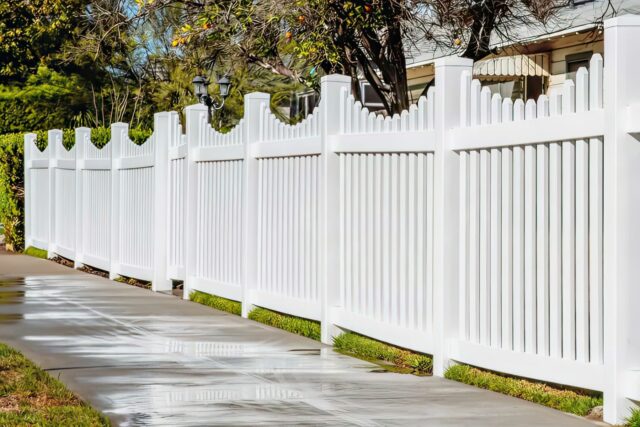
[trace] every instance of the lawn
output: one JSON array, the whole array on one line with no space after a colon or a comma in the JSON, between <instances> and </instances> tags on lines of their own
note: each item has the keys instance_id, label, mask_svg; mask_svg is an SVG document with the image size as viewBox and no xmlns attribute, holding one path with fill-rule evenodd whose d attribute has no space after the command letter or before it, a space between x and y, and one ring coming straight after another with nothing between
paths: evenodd
<instances>
[{"instance_id":1,"label":"lawn","mask_svg":"<svg viewBox=\"0 0 640 427\"><path fill-rule=\"evenodd\" d=\"M24 254L35 257L43 259L47 259L47 251L34 247L30 246L24 250Z\"/></svg>"},{"instance_id":2,"label":"lawn","mask_svg":"<svg viewBox=\"0 0 640 427\"><path fill-rule=\"evenodd\" d=\"M341 353L380 364L383 368L400 373L409 373L417 375L430 375L432 372L432 358L428 355L415 352L390 345L352 332L346 332L334 338L334 348Z\"/></svg>"},{"instance_id":3,"label":"lawn","mask_svg":"<svg viewBox=\"0 0 640 427\"><path fill-rule=\"evenodd\" d=\"M7 345L0 343L0 426L7 426L110 426L108 419L82 401L70 391L58 380L52 377L20 353Z\"/></svg>"},{"instance_id":4,"label":"lawn","mask_svg":"<svg viewBox=\"0 0 640 427\"><path fill-rule=\"evenodd\" d=\"M249 319L293 333L300 335L319 341L321 332L320 322L286 314L277 312L263 308L257 307L248 314Z\"/></svg>"},{"instance_id":5,"label":"lawn","mask_svg":"<svg viewBox=\"0 0 640 427\"><path fill-rule=\"evenodd\" d=\"M190 300L194 302L214 308L223 311L228 312L232 314L239 315L241 314L241 303L236 301L231 300L217 296L197 291L192 291L190 294Z\"/></svg>"},{"instance_id":6,"label":"lawn","mask_svg":"<svg viewBox=\"0 0 640 427\"><path fill-rule=\"evenodd\" d=\"M465 365L452 365L445 373L445 378L519 398L580 416L586 416L594 407L603 405L602 394L593 394L549 385L544 383L526 380L492 372Z\"/></svg>"}]
</instances>

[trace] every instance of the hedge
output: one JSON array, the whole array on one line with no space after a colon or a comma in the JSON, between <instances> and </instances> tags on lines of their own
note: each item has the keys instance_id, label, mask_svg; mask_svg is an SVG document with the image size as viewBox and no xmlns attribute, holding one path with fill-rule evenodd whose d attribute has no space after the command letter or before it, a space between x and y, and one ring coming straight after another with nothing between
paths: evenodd
<instances>
[{"instance_id":1,"label":"hedge","mask_svg":"<svg viewBox=\"0 0 640 427\"><path fill-rule=\"evenodd\" d=\"M24 170L23 161L24 133L13 133L0 136L0 223L5 225L5 241L8 250L19 251L24 250ZM110 128L95 128L90 131L93 144L100 148L107 144L110 139ZM153 131L143 129L130 129L129 138L136 144L143 144L150 136ZM75 130L66 128L63 132L63 144L68 150L75 144ZM47 147L47 131L37 131L36 145L42 150Z\"/></svg>"},{"instance_id":2,"label":"hedge","mask_svg":"<svg viewBox=\"0 0 640 427\"><path fill-rule=\"evenodd\" d=\"M4 224L5 234L5 244L9 250L21 251L24 247L24 184L23 161L24 134L16 133L14 134L0 135L0 223Z\"/></svg>"},{"instance_id":3,"label":"hedge","mask_svg":"<svg viewBox=\"0 0 640 427\"><path fill-rule=\"evenodd\" d=\"M4 134L21 132L26 129L48 129L70 127L75 126L82 121L83 112L90 107L91 100L80 79L76 76L66 76L42 66L36 72L28 77L24 83L0 84L0 133Z\"/></svg>"}]
</instances>

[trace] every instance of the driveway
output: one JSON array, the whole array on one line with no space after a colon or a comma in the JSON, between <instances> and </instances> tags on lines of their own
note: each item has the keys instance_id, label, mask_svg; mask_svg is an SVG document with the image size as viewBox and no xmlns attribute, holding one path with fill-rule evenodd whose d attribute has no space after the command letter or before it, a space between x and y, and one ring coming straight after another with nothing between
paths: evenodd
<instances>
[{"instance_id":1,"label":"driveway","mask_svg":"<svg viewBox=\"0 0 640 427\"><path fill-rule=\"evenodd\" d=\"M338 354L317 342L170 296L159 294L78 272L51 262L23 256L0 253L0 340L19 349L106 415L117 425L201 426L206 425L323 425L534 426L594 426L591 422L534 404L443 379L380 372L375 365Z\"/></svg>"}]
</instances>

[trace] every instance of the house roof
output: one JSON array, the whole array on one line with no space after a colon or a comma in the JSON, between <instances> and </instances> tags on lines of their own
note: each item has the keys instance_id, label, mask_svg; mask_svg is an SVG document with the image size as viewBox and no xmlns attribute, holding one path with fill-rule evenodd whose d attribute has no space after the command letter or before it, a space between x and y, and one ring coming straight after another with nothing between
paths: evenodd
<instances>
[{"instance_id":1,"label":"house roof","mask_svg":"<svg viewBox=\"0 0 640 427\"><path fill-rule=\"evenodd\" d=\"M597 0L584 2L576 0L578 4L564 8L549 22L545 25L541 24L525 26L513 29L510 33L510 37L506 40L497 35L492 35L492 46L497 47L526 43L539 39L558 36L576 31L582 31L591 29L602 19L627 14L640 14L640 0ZM431 63L437 58L454 54L462 50L454 48L447 49L440 46L436 47L431 41L413 42L406 50L407 68L413 68Z\"/></svg>"}]
</instances>

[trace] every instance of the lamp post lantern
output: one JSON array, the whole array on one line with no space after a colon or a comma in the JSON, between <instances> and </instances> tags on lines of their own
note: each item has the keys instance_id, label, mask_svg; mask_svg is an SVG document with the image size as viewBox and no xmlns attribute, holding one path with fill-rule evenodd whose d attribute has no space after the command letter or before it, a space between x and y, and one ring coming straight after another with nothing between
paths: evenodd
<instances>
[{"instance_id":1,"label":"lamp post lantern","mask_svg":"<svg viewBox=\"0 0 640 427\"><path fill-rule=\"evenodd\" d=\"M205 77L197 76L193 79L194 93L200 102L208 107L209 123L211 120L211 110L218 110L223 108L226 99L229 95L231 86L231 80L225 75L216 82L218 83L221 101L219 102L213 99L208 93L208 87L210 83Z\"/></svg>"}]
</instances>

